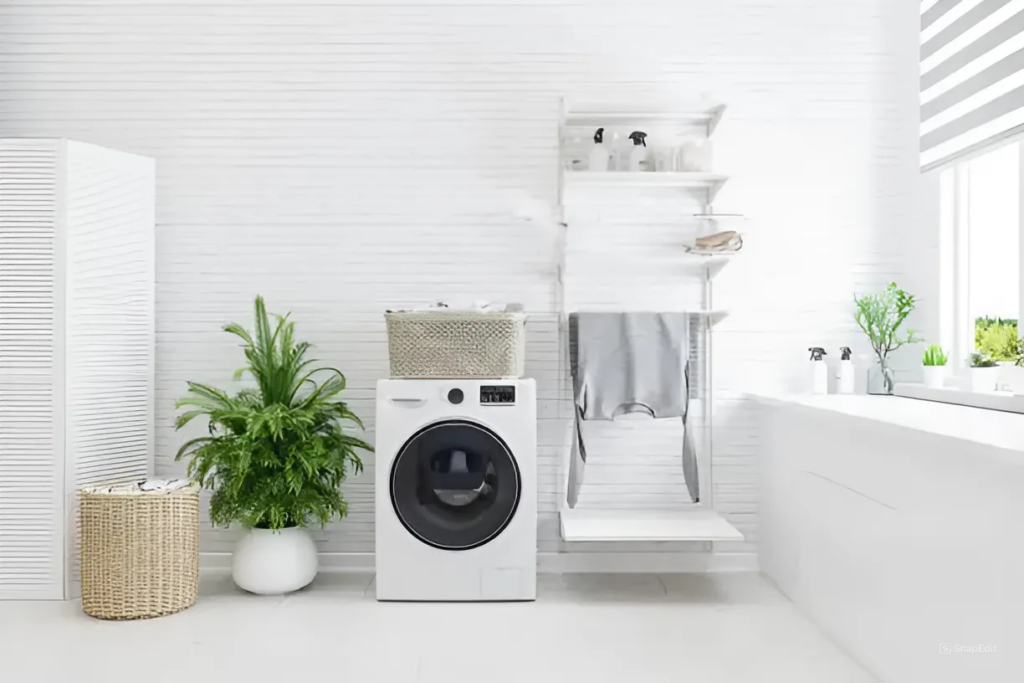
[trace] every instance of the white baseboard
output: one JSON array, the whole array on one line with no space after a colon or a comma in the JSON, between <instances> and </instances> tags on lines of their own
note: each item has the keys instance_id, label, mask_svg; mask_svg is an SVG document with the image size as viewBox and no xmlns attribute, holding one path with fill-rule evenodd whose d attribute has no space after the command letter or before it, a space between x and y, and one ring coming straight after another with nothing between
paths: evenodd
<instances>
[{"instance_id":1,"label":"white baseboard","mask_svg":"<svg viewBox=\"0 0 1024 683\"><path fill-rule=\"evenodd\" d=\"M757 556L752 553L659 553L655 552L621 553L580 552L576 553L540 553L538 557L538 572L543 573L706 573L729 572L755 572L759 570ZM357 572L362 573L374 571L374 556L370 553L320 553L320 572ZM231 553L200 553L200 567L203 572L227 571L231 567Z\"/></svg>"}]
</instances>

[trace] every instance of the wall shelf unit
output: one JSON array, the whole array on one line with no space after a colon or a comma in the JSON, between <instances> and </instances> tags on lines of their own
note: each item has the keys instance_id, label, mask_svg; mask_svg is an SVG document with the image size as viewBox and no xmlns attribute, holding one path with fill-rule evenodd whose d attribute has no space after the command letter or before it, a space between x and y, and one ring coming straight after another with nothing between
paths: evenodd
<instances>
[{"instance_id":1,"label":"wall shelf unit","mask_svg":"<svg viewBox=\"0 0 1024 683\"><path fill-rule=\"evenodd\" d=\"M682 256L682 262L688 266L706 269L708 276L712 278L728 265L737 254L733 253L712 254L708 253L688 252Z\"/></svg>"},{"instance_id":2,"label":"wall shelf unit","mask_svg":"<svg viewBox=\"0 0 1024 683\"><path fill-rule=\"evenodd\" d=\"M644 510L599 510L578 508L563 510L560 516L560 526L563 539L568 542L736 542L744 540L742 534L721 517L712 511L706 510L674 511Z\"/></svg>"},{"instance_id":3,"label":"wall shelf unit","mask_svg":"<svg viewBox=\"0 0 1024 683\"><path fill-rule=\"evenodd\" d=\"M659 255L654 261L657 265L669 267L680 272L701 273L706 271L712 278L726 267L737 254L728 252L718 253L686 251L680 253ZM652 261L638 256L619 253L615 254L597 254L585 251L584 255L600 263L613 272L617 266L646 264ZM725 314L715 310L715 314Z\"/></svg>"},{"instance_id":4,"label":"wall shelf unit","mask_svg":"<svg viewBox=\"0 0 1024 683\"><path fill-rule=\"evenodd\" d=\"M665 172L603 172L569 171L565 173L565 184L569 187L632 188L672 188L702 190L707 192L707 204L712 203L729 178L728 176L709 173Z\"/></svg>"},{"instance_id":5,"label":"wall shelf unit","mask_svg":"<svg viewBox=\"0 0 1024 683\"><path fill-rule=\"evenodd\" d=\"M675 112L667 111L641 111L629 112L614 108L594 107L575 108L565 113L564 128L630 127L639 128L677 128L704 127L706 135L711 136L726 111L726 105L718 105L705 108L696 108L692 110Z\"/></svg>"},{"instance_id":6,"label":"wall shelf unit","mask_svg":"<svg viewBox=\"0 0 1024 683\"><path fill-rule=\"evenodd\" d=\"M563 500L560 515L560 533L566 543L585 542L742 542L742 534L714 510L711 453L713 398L711 371L712 329L727 318L727 312L714 308L712 280L737 255L733 253L694 253L680 243L678 253L666 248L643 257L647 263L636 264L642 245L625 242L613 235L609 245L598 238L585 241L572 255L585 261L579 272L576 265L567 271L569 248L574 235L573 194L579 192L584 210L578 230L587 230L587 218L603 215L606 203L610 215L617 215L615 207L632 202L639 192L651 190L680 190L663 194L644 193L642 202L653 202L660 207L652 222L664 221L665 214L699 232L746 220L739 214L715 213L713 204L730 177L716 173L666 172L594 172L575 170L560 157L560 205L564 230L559 259L560 364L563 378L569 376L567 280L585 289L594 284L604 284L618 272L627 277L642 272L644 266L655 268L672 282L673 274L680 273L680 287L693 288L680 293L681 309L692 314L690 370L692 410L687 429L694 429L699 451L701 503L691 505L686 490L679 490L679 501L660 507L631 506L621 503L598 505L580 503L574 508L567 507L568 467L562 472ZM711 137L727 109L723 104L669 112L646 109L627 111L617 107L564 107L560 130L563 158L577 151L581 139L600 127L622 131L658 129L677 139L680 133ZM663 211L674 202L685 210L681 215ZM605 300L590 301L594 306Z\"/></svg>"},{"instance_id":7,"label":"wall shelf unit","mask_svg":"<svg viewBox=\"0 0 1024 683\"><path fill-rule=\"evenodd\" d=\"M696 213L692 215L695 219L711 221L718 223L743 223L749 220L748 217L743 214L719 213Z\"/></svg>"}]
</instances>

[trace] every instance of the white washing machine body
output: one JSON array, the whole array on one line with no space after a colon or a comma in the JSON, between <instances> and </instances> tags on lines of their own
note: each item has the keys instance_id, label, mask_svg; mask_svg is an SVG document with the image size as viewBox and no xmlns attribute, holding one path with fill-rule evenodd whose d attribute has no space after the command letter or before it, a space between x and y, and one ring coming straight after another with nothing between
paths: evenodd
<instances>
[{"instance_id":1,"label":"white washing machine body","mask_svg":"<svg viewBox=\"0 0 1024 683\"><path fill-rule=\"evenodd\" d=\"M381 380L377 386L376 433L376 594L379 601L522 601L536 598L537 528L537 444L536 389L534 380Z\"/></svg>"}]
</instances>

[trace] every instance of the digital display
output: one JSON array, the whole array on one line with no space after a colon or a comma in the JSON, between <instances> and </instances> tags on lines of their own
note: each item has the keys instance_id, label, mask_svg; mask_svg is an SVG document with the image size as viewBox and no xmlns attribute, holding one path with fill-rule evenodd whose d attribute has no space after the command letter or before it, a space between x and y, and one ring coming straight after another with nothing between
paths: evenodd
<instances>
[{"instance_id":1,"label":"digital display","mask_svg":"<svg viewBox=\"0 0 1024 683\"><path fill-rule=\"evenodd\" d=\"M486 405L515 405L515 386L483 386L480 390L480 403Z\"/></svg>"}]
</instances>

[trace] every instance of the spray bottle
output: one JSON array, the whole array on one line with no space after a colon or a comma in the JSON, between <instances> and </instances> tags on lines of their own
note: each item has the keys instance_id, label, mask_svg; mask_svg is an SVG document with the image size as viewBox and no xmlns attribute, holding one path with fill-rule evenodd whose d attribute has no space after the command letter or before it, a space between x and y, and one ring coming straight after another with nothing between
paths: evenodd
<instances>
[{"instance_id":1,"label":"spray bottle","mask_svg":"<svg viewBox=\"0 0 1024 683\"><path fill-rule=\"evenodd\" d=\"M823 348L819 347L813 347L808 349L811 354L811 370L812 394L828 394L828 368L823 356L828 355Z\"/></svg>"},{"instance_id":2,"label":"spray bottle","mask_svg":"<svg viewBox=\"0 0 1024 683\"><path fill-rule=\"evenodd\" d=\"M837 376L837 389L839 394L854 394L856 385L856 376L855 365L852 359L852 350L848 347L841 347L841 358L838 369Z\"/></svg>"},{"instance_id":3,"label":"spray bottle","mask_svg":"<svg viewBox=\"0 0 1024 683\"><path fill-rule=\"evenodd\" d=\"M629 156L629 165L628 170L633 172L648 171L648 151L646 143L647 134L641 131L637 131L630 134L629 139L633 141L633 147Z\"/></svg>"},{"instance_id":4,"label":"spray bottle","mask_svg":"<svg viewBox=\"0 0 1024 683\"><path fill-rule=\"evenodd\" d=\"M603 143L604 128L598 128L594 136L594 145L589 154L589 171L603 172L607 172L609 168L610 153Z\"/></svg>"}]
</instances>

